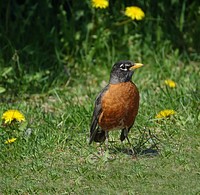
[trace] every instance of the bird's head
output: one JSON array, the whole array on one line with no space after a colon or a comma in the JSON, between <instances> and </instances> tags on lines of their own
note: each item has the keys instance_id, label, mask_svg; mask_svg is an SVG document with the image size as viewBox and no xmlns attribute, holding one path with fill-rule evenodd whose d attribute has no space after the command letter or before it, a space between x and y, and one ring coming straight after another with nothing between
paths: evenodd
<instances>
[{"instance_id":1,"label":"bird's head","mask_svg":"<svg viewBox=\"0 0 200 195\"><path fill-rule=\"evenodd\" d=\"M143 64L139 63L133 63L132 61L126 60L122 60L124 61L120 61L114 64L111 71L110 78L110 83L113 84L124 82L126 82L130 81L134 72L134 70L143 66Z\"/></svg>"}]
</instances>

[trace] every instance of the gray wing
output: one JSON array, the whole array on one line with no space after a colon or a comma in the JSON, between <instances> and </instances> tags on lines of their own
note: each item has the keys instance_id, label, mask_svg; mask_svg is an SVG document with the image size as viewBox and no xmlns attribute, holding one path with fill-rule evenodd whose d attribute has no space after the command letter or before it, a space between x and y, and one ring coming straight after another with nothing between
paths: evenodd
<instances>
[{"instance_id":1,"label":"gray wing","mask_svg":"<svg viewBox=\"0 0 200 195\"><path fill-rule=\"evenodd\" d=\"M97 97L95 101L95 106L94 108L92 120L90 128L90 138L89 143L90 145L93 141L98 142L103 142L105 139L105 132L99 129L98 124L98 120L101 113L102 112L101 101L103 95L107 90L109 86L108 84L100 93Z\"/></svg>"}]
</instances>

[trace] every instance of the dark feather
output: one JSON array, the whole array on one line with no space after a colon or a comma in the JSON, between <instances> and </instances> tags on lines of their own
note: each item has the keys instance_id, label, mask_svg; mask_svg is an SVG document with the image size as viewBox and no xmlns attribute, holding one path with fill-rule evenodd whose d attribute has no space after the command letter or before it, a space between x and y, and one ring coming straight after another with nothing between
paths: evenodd
<instances>
[{"instance_id":1,"label":"dark feather","mask_svg":"<svg viewBox=\"0 0 200 195\"><path fill-rule=\"evenodd\" d=\"M105 136L105 131L101 130L98 126L98 120L100 115L102 111L101 104L101 100L103 95L108 89L109 85L107 85L100 93L97 97L95 101L95 105L93 115L91 124L90 129L90 138L89 143L90 145L93 141L97 142L101 142L105 141L106 137Z\"/></svg>"},{"instance_id":2,"label":"dark feather","mask_svg":"<svg viewBox=\"0 0 200 195\"><path fill-rule=\"evenodd\" d=\"M131 127L127 130L126 128L122 129L120 137L121 142L122 140L123 142L125 138L128 137L128 133L129 133Z\"/></svg>"}]
</instances>

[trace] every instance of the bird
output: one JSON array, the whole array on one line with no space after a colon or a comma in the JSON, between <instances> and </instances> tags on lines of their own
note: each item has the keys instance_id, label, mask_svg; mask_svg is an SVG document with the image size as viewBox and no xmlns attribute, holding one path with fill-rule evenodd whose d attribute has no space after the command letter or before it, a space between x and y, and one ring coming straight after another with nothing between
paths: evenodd
<instances>
[{"instance_id":1,"label":"bird","mask_svg":"<svg viewBox=\"0 0 200 195\"><path fill-rule=\"evenodd\" d=\"M140 98L138 89L132 81L132 76L135 70L139 68L145 66L141 63L135 63L129 60L120 60L113 65L111 70L109 82L101 91L97 96L95 102L93 114L91 122L89 144L93 142L98 142L102 143L107 139L108 141L108 132L115 130L121 130L120 139L122 143L125 139L130 143L128 136L130 130L134 123L136 117L138 113L139 106L139 102Z\"/></svg>"}]
</instances>

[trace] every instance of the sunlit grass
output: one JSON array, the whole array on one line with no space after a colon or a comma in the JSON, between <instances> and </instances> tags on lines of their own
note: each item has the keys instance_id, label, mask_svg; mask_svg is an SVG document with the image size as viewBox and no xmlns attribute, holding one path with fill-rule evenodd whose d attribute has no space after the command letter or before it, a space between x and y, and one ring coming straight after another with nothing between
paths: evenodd
<instances>
[{"instance_id":1,"label":"sunlit grass","mask_svg":"<svg viewBox=\"0 0 200 195\"><path fill-rule=\"evenodd\" d=\"M199 147L199 120L198 109L199 95L197 83L199 68L191 62L184 66L178 56L169 55L164 59L157 55L156 61L149 59L144 68L134 73L133 80L139 89L141 97L140 110L129 136L132 144L138 151L137 159L127 152L131 147L125 142L120 144L118 131L110 133L109 153L101 154L100 150L105 149L104 145L100 146L96 144L88 145L89 128L95 96L107 84L111 64L107 66L105 61L100 65L90 66L84 71L77 70L78 75L72 77L70 83L64 86L54 87L46 94L25 95L9 103L1 102L0 112L1 116L6 110L16 109L23 113L28 123L26 127L16 140L10 144L5 144L5 131L6 127L0 127L0 145L1 149L0 158L1 169L0 176L0 194L67 194L71 193L80 194L128 194L198 194L200 190L199 185ZM171 117L156 119L156 114L165 109L175 110L176 114ZM177 84L176 88L170 88L164 83L169 77Z\"/></svg>"},{"instance_id":2,"label":"sunlit grass","mask_svg":"<svg viewBox=\"0 0 200 195\"><path fill-rule=\"evenodd\" d=\"M200 89L199 84L199 50L199 6L198 1L183 1L182 3L177 0L153 2L149 1L141 1L135 2L127 1L97 0L75 1L43 1L34 2L29 0L24 2L23 1L2 1L0 8L1 13L0 34L0 148L0 194L171 194L200 194L199 182L200 178L200 148L199 139L200 135L199 112ZM114 62L125 59L146 64L143 68L135 72L133 79L140 92L140 109L134 125L129 134L129 138L132 146L137 153L137 157L131 155L130 145L125 141L121 143L119 139L120 131L110 132L109 150L105 152L105 145L92 144L88 146L89 129L95 98L99 91L108 83L111 66ZM18 111L18 115L13 114L13 110Z\"/></svg>"}]
</instances>

